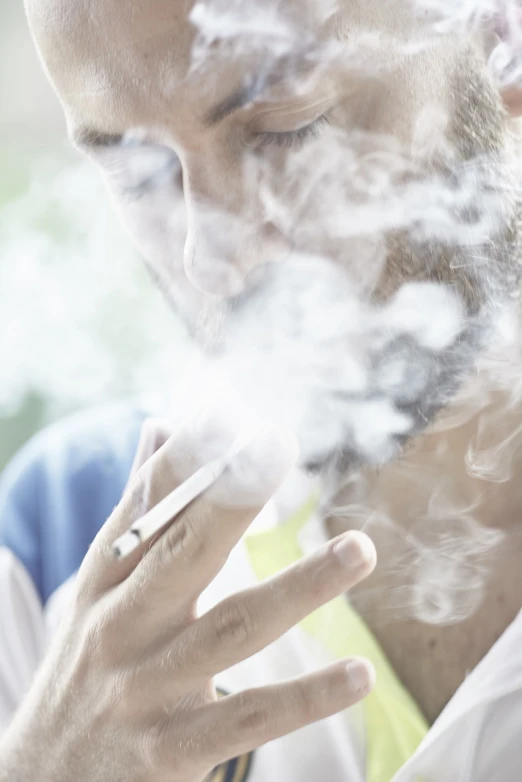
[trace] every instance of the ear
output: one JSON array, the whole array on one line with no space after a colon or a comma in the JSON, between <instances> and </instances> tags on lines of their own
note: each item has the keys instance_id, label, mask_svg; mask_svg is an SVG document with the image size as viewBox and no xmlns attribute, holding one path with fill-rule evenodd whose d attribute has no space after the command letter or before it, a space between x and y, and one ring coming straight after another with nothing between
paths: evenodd
<instances>
[{"instance_id":1,"label":"ear","mask_svg":"<svg viewBox=\"0 0 522 782\"><path fill-rule=\"evenodd\" d=\"M493 79L498 86L506 108L513 117L522 116L522 0L494 0L490 4L489 12L483 16L481 25L483 34L482 39L491 75Z\"/></svg>"}]
</instances>

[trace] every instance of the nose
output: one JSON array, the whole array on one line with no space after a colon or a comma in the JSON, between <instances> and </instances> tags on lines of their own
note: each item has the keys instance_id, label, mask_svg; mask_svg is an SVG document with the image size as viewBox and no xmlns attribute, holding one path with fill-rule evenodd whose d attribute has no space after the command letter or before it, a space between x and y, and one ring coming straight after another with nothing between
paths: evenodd
<instances>
[{"instance_id":1,"label":"nose","mask_svg":"<svg viewBox=\"0 0 522 782\"><path fill-rule=\"evenodd\" d=\"M246 270L240 256L244 242L241 235L242 231L238 221L227 214L211 208L208 204L192 205L188 211L188 227L184 252L184 264L186 276L194 286L205 292L221 298L233 297L241 293L245 285Z\"/></svg>"},{"instance_id":2,"label":"nose","mask_svg":"<svg viewBox=\"0 0 522 782\"><path fill-rule=\"evenodd\" d=\"M187 232L184 255L185 274L193 285L206 293L222 298L237 296L246 288L248 277L254 269L268 262L276 262L289 254L288 244L282 235L275 227L264 220L262 205L254 182L243 176L241 167L218 170L214 161L212 165L185 168L184 187L187 216Z\"/></svg>"}]
</instances>

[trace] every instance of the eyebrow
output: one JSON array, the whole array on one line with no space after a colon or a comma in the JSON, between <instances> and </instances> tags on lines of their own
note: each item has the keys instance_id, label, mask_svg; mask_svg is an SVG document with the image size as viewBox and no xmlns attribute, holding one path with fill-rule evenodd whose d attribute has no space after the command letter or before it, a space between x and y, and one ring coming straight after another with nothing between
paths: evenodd
<instances>
[{"instance_id":1,"label":"eyebrow","mask_svg":"<svg viewBox=\"0 0 522 782\"><path fill-rule=\"evenodd\" d=\"M266 70L253 76L247 77L244 84L240 86L237 90L214 106L205 116L204 123L207 127L213 127L222 122L228 117L251 103L269 87L276 85L288 76L296 73L303 62L300 57L297 62L292 60L292 67L281 68L281 62L276 69L270 71ZM114 147L123 144L124 134L107 134L92 128L83 127L74 132L72 139L75 144L86 146Z\"/></svg>"}]
</instances>

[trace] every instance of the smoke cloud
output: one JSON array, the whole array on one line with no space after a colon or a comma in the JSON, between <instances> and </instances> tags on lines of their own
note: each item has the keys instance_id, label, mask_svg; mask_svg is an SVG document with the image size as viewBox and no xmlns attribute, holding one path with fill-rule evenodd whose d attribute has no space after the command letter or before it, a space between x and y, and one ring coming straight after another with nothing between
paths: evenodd
<instances>
[{"instance_id":1,"label":"smoke cloud","mask_svg":"<svg viewBox=\"0 0 522 782\"><path fill-rule=\"evenodd\" d=\"M0 313L2 381L0 385L0 414L14 414L28 393L38 394L46 401L48 415L55 415L64 410L99 403L111 397L154 394L171 383L172 374L181 373L191 359L190 344L183 326L174 317L146 273L115 218L99 178L88 164L65 167L59 161L47 161L34 170L31 184L25 192L0 208Z\"/></svg>"},{"instance_id":2,"label":"smoke cloud","mask_svg":"<svg viewBox=\"0 0 522 782\"><path fill-rule=\"evenodd\" d=\"M325 488L324 513L347 519L371 533L394 539L394 554L384 567L399 578L381 601L388 619L410 617L434 624L450 624L470 616L480 604L493 555L498 551L504 535L482 526L479 487L463 500L457 488L423 463L410 464L412 483L423 488L422 499L403 520L385 503L373 503L368 477L385 471L426 428L434 438L478 419L462 453L462 469L467 478L496 485L509 480L522 429L498 426L506 411L515 411L522 398L516 302L520 275L516 225L520 167L508 131L491 146L470 138L464 121L458 129L449 107L434 102L418 109L408 143L399 134L358 126L356 112L337 123L326 118L288 156L289 135L276 141L265 133L241 170L245 202L241 216L206 204L200 215L210 256L229 264L237 236L249 234L252 218L285 238L288 248L285 259L258 264L248 253L238 261L247 279L245 291L227 301L207 301L190 326L192 334L205 337L203 353L166 317L157 316L155 298L144 304L141 285L129 276L128 256L97 211L72 243L32 229L21 246L16 222L30 214L37 202L58 200L65 224L85 207L85 191L76 171L65 173L46 186L45 200L35 191L0 214L3 246L2 317L11 333L1 360L14 368L3 390L4 405L18 397L22 388L41 388L68 400L81 386L84 404L116 389L158 388L173 423L220 402L243 422L266 421L290 428L298 437L303 468L322 472ZM296 92L312 89L334 63L355 78L391 79L398 65L449 31L462 36L480 32L487 18L503 20L489 58L490 73L501 86L519 79L519 18L515 3L506 2L506 13L498 17L498 3L418 0L415 8L433 21L407 40L369 29L344 44L337 37L318 43L314 29L336 18L337 2L306 3L313 12L297 21L280 2L198 0L190 15L196 34L187 86L205 70L210 92L215 88L214 63L254 56L257 79L265 79L275 62L294 78ZM141 182L155 183L162 198L168 195L173 155L133 155L132 148L110 150L113 194L121 190L150 213L142 224L161 235L158 196L141 197ZM146 313L146 326L136 326L143 360L116 377L112 357L95 337L100 313L117 323L111 298L117 293ZM35 321L51 324L44 346L19 318L12 293L24 285L24 295L35 302ZM302 79L293 68L296 52L309 65ZM169 251L184 230L168 223ZM93 291L93 299L71 298L71 290ZM243 73L243 87L256 86L248 67ZM29 351L43 360L19 363ZM56 263L61 267L59 284L51 272ZM209 451L201 432L201 458ZM70 376L72 356L79 371Z\"/></svg>"},{"instance_id":3,"label":"smoke cloud","mask_svg":"<svg viewBox=\"0 0 522 782\"><path fill-rule=\"evenodd\" d=\"M520 426L501 435L497 420L520 401L519 386L508 385L520 366L513 299L519 285L517 253L506 233L511 205L519 199L519 159L480 149L464 156L451 118L443 107L433 104L418 113L412 148L406 148L392 135L327 128L288 157L278 172L270 158L244 169L244 178L258 182L263 218L291 238L293 250L290 260L252 271L248 292L232 301L215 322L215 353L205 366L206 380L201 385L242 401L254 417L279 422L299 434L302 464L322 470L325 483L324 513L351 519L372 536L394 538L394 554L385 564L396 585L382 599L383 617L413 618L432 624L454 624L472 615L480 605L491 566L506 536L482 525L481 482L508 482L520 440ZM493 79L502 87L518 78L519 19L513 4L498 18L498 4L442 2L418 2L417 11L431 13L433 25L402 46L395 41L385 57L373 55L387 46L369 31L360 37L357 64L349 43L344 49L319 47L318 66L307 74L307 87L322 76L325 61L342 60L344 67L380 76L448 32L465 37L483 31L485 20L506 19L501 38L491 49L488 66ZM424 507L411 508L416 518L398 519L390 508L364 505L365 471L400 457L407 441L431 425L431 438L477 419L462 457L462 473L478 481L465 494L444 473L444 464L413 470L416 483L423 486ZM194 52L197 67L217 56L244 57L245 24L255 27L253 43L276 60L290 57L304 31L286 18L277 4L237 3L223 11L217 2L198 2L191 17L198 30ZM233 232L229 217L207 211L205 219L217 244ZM391 265L396 277L388 287L383 282ZM352 500L341 506L335 501L339 494ZM489 435L496 426L497 437L492 444Z\"/></svg>"}]
</instances>

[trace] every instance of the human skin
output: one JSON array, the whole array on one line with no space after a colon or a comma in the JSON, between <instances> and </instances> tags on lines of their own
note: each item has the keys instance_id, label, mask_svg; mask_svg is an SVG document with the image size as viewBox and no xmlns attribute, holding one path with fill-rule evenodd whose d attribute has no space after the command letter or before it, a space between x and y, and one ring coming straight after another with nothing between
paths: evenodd
<instances>
[{"instance_id":1,"label":"human skin","mask_svg":"<svg viewBox=\"0 0 522 782\"><path fill-rule=\"evenodd\" d=\"M213 106L242 84L243 73L260 70L257 55L218 59L211 80L206 70L188 77L194 33L186 3L157 0L145 4L93 1L72 6L67 0L27 0L28 17L45 65L62 101L72 139L102 167L116 201L155 276L187 321L194 324L202 310L214 307L216 293L225 298L246 293L252 275L267 262L285 262L292 249L324 254L350 272L354 248L361 253L361 241L333 238L316 225L317 231L286 235L277 221L266 219L259 197L258 177L270 177L273 190L285 189L281 177L295 150L286 134L281 145L273 134L290 133L329 113L329 125L320 128L317 151L328 149L337 130L348 134L355 129L392 138L411 151L420 112L433 105L449 120L445 132L462 162L488 153L497 161L510 160L509 120L499 94L485 75L484 62L487 52L480 40L473 44L448 36L434 40L429 47L394 64L393 41L417 41L419 21L413 21L405 2L343 2L339 13L322 22L313 3L286 2L284 12L304 35L313 30L318 45L326 45L334 38L349 47L368 31L388 34L379 47L385 67L371 79L336 58L296 96L295 81L278 83L268 93L212 126L206 121ZM434 629L415 621L382 626L371 605L361 600L361 608L403 678L429 718L434 718L462 680L508 624L520 603L518 581L514 578L515 554L495 572L487 603L466 626ZM508 294L517 286L518 240L518 206L509 197L502 205L501 230L480 249L487 262L484 276L471 264L451 264L442 248L429 246L435 263L428 276L425 252L399 233L386 236L387 261L372 290L376 300L386 300L408 279L434 279L452 284L471 314L487 309L491 297L490 282ZM164 154L168 175L157 179L155 187L132 198L131 158L138 150L121 146L121 136L138 127L147 143ZM440 477L448 468L440 454L457 453L452 479L457 487L468 486L463 457L473 432L461 430L455 435L437 434L439 450L420 437L400 463L405 471L424 448L440 455L430 464ZM393 477L401 467L393 465L368 474L367 492L362 499L371 507L394 505L393 520L399 525L409 518L408 506L393 494ZM505 486L499 503L482 511L481 522L503 526L505 509L519 497ZM225 214L232 229L216 242L214 213ZM426 166L445 168L436 149L433 158L420 160ZM304 222L319 207L311 198L301 216ZM347 522L331 520L332 532L345 528ZM469 493L473 502L483 488L475 483ZM506 607L500 611L491 610L500 595ZM438 409L436 397L426 406L430 415ZM385 567L388 552L384 543L378 546ZM517 107L516 91L507 96L510 107ZM258 173L245 179L245 165ZM462 367L453 368L457 386ZM423 502L426 507L431 489L427 485ZM502 165L502 175L509 178L509 167ZM464 252L455 247L450 260Z\"/></svg>"},{"instance_id":2,"label":"human skin","mask_svg":"<svg viewBox=\"0 0 522 782\"><path fill-rule=\"evenodd\" d=\"M71 9L67 0L28 1L27 10L35 39L62 102L72 140L100 166L115 200L151 271L192 330L223 317L223 331L237 333L254 285L266 282L265 270L304 255L320 257L341 268L354 288L374 304L387 303L406 282L432 282L452 292L470 320L436 358L414 340L407 350L409 363L417 362L418 350L430 364L432 382L393 407L408 418L404 430L391 434L386 451L398 455L405 439L420 432L455 391L482 346L497 301L510 296L518 283L519 210L511 168L512 142L502 102L485 69L486 49L481 41L435 34L405 0L395 0L384 7L365 2L345 2L331 15L316 1L260 4L278 33L258 41L240 24L258 12L239 4L226 23L239 25L233 38L211 42L196 63L193 55L205 34L205 17L197 29L191 17L192 3L157 1L144 5L93 0ZM396 171L372 171L386 175L397 192L435 174L450 202L452 187L475 171L476 195L462 207L449 205L446 218L471 225L475 211L489 214L482 195L498 191L492 225L471 242L425 238L399 216L395 226L346 232L345 220L361 202L369 211L380 203L358 183L373 173L363 167L378 159L395 158ZM363 447L347 438L324 453L306 453L307 466L315 467L337 458L345 470L369 461ZM343 142L362 161L363 169L343 168ZM367 348L365 359L371 366L386 360ZM364 393L380 393L374 383ZM223 300L234 304L222 314Z\"/></svg>"},{"instance_id":3,"label":"human skin","mask_svg":"<svg viewBox=\"0 0 522 782\"><path fill-rule=\"evenodd\" d=\"M0 744L0 781L5 782L70 782L71 778L92 782L110 779L116 782L200 782L215 766L300 727L350 706L368 694L373 685L373 667L363 660L344 660L306 677L217 699L212 676L262 649L305 616L367 575L375 565L375 551L370 539L358 532L348 533L265 584L232 596L199 618L195 610L198 596L220 571L231 550L260 510L260 506L230 509L205 497L195 501L151 547L144 546L120 564L112 559L112 545L116 538L147 510L158 503L185 477L187 452L193 444L189 430L169 436L153 421L145 424L131 477L123 499L95 540L79 572L73 603L28 695ZM273 494L296 458L294 437L267 430L236 456L237 465L257 472L261 506ZM233 495L243 487L228 471L221 479L221 495Z\"/></svg>"}]
</instances>

